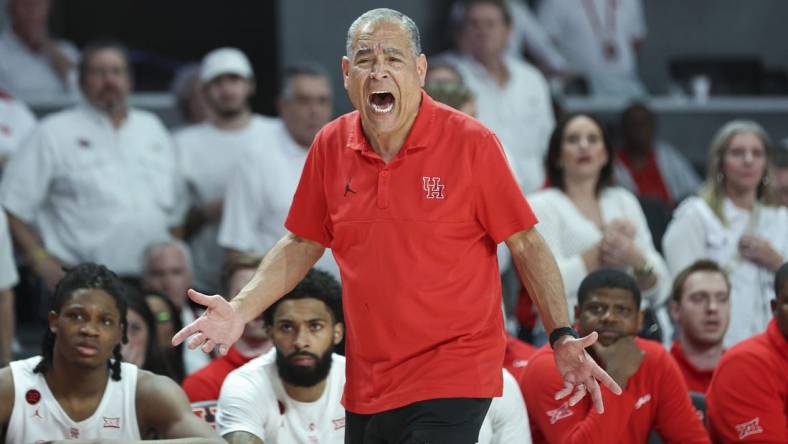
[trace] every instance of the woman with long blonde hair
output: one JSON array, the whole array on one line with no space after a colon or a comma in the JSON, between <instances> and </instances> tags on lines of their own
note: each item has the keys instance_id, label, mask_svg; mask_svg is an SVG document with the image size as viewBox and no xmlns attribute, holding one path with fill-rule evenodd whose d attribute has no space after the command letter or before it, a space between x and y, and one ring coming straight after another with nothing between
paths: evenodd
<instances>
[{"instance_id":1,"label":"woman with long blonde hair","mask_svg":"<svg viewBox=\"0 0 788 444\"><path fill-rule=\"evenodd\" d=\"M736 120L725 124L712 139L706 180L698 195L685 200L676 211L663 239L663 249L669 269L673 275L698 259L713 259L728 273L731 284L731 323L725 338L725 345L730 346L763 330L771 316L769 301L773 298L773 275L788 256L788 209L775 206L776 200L772 185L774 181L769 166L770 144L768 135L760 125L752 121ZM715 322L712 315L708 322Z\"/></svg>"}]
</instances>

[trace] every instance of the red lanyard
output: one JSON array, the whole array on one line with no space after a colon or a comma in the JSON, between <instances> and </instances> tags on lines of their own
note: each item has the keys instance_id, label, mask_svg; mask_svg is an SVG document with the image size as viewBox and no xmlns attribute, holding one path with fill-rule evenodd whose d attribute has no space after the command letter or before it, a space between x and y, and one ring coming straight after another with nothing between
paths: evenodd
<instances>
[{"instance_id":1,"label":"red lanyard","mask_svg":"<svg viewBox=\"0 0 788 444\"><path fill-rule=\"evenodd\" d=\"M605 21L606 29L603 29L603 25L599 14L595 5L594 0L583 0L582 3L587 17L594 33L600 41L606 42L615 38L616 24L616 14L618 6L618 0L607 0L605 3L605 13L606 19Z\"/></svg>"}]
</instances>

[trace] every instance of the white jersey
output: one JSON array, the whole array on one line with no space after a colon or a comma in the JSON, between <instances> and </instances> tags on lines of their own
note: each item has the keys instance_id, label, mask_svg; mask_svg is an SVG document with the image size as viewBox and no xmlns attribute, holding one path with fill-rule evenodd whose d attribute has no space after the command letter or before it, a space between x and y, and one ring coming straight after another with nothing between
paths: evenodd
<instances>
[{"instance_id":1,"label":"white jersey","mask_svg":"<svg viewBox=\"0 0 788 444\"><path fill-rule=\"evenodd\" d=\"M72 420L62 408L51 392L43 375L32 371L42 358L37 356L25 360L15 361L10 364L14 385L14 403L6 435L6 444L31 444L64 439L113 439L140 440L140 435L137 421L135 401L137 377L137 367L127 363L121 363L121 381L115 381L109 378L102 398L95 412L88 418L79 422Z\"/></svg>"},{"instance_id":2,"label":"white jersey","mask_svg":"<svg viewBox=\"0 0 788 444\"><path fill-rule=\"evenodd\" d=\"M478 444L531 444L532 440L526 406L519 386L516 380L509 371L503 368L503 389L502 396L493 399L483 422L479 433Z\"/></svg>"},{"instance_id":3,"label":"white jersey","mask_svg":"<svg viewBox=\"0 0 788 444\"><path fill-rule=\"evenodd\" d=\"M313 402L301 402L294 400L287 395L278 373L276 365L276 348L253 360L229 374L223 385L219 399L216 420L216 427L222 437L233 432L246 432L256 436L267 444L307 443L312 444L344 444L345 422L345 411L341 403L341 399L345 382L345 358L336 354L332 354L332 364L323 393L319 399Z\"/></svg>"}]
</instances>

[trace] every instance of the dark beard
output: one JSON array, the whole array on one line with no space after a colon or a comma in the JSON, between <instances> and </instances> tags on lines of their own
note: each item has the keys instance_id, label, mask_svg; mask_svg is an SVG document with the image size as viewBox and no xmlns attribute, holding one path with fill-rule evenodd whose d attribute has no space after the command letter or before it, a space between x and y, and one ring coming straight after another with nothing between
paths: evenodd
<instances>
[{"instance_id":1,"label":"dark beard","mask_svg":"<svg viewBox=\"0 0 788 444\"><path fill-rule=\"evenodd\" d=\"M286 383L299 387L312 387L326 379L330 370L332 362L332 351L330 347L321 357L305 351L295 352L286 357L277 349L276 352L276 363L279 377ZM315 363L314 367L303 366L292 364L289 359L295 356L308 356L315 359Z\"/></svg>"}]
</instances>

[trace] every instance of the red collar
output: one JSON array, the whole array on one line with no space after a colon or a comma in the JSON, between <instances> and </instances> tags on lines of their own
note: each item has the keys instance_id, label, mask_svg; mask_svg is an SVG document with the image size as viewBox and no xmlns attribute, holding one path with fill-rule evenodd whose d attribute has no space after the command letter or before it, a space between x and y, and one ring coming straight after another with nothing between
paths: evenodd
<instances>
[{"instance_id":1,"label":"red collar","mask_svg":"<svg viewBox=\"0 0 788 444\"><path fill-rule=\"evenodd\" d=\"M766 335L770 343L777 351L780 356L782 356L784 360L788 361L788 340L782 333L777 326L776 319L772 318L769 322L766 331Z\"/></svg>"}]
</instances>

